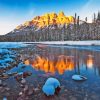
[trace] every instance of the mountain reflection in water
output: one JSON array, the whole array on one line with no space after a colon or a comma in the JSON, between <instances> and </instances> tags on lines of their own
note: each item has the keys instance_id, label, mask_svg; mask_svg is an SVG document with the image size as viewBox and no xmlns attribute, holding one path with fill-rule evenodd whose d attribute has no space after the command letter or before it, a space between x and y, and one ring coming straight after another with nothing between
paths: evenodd
<instances>
[{"instance_id":1,"label":"mountain reflection in water","mask_svg":"<svg viewBox=\"0 0 100 100\"><path fill-rule=\"evenodd\" d=\"M66 70L73 70L74 68L74 62L73 57L69 57L62 55L61 55L56 58L50 56L48 57L44 57L37 55L36 55L34 60L33 61L27 60L23 63L25 63L27 65L31 64L34 69L35 67L35 69L43 71L47 73L47 72L54 73L57 71L59 74L63 74Z\"/></svg>"},{"instance_id":2,"label":"mountain reflection in water","mask_svg":"<svg viewBox=\"0 0 100 100\"><path fill-rule=\"evenodd\" d=\"M28 52L28 54L24 54L27 56L22 58L24 58L24 62L26 65L30 65L32 66L34 70L42 71L46 73L50 73L55 74L57 72L61 75L65 73L67 71L69 71L74 74L74 73L78 74L82 74L93 75L100 76L100 60L99 62L100 57L100 53L96 51L92 51L92 49L90 50L79 50L75 48L72 48L72 49L61 47L63 48L57 47L46 46L42 45L44 46L39 45L34 51Z\"/></svg>"}]
</instances>

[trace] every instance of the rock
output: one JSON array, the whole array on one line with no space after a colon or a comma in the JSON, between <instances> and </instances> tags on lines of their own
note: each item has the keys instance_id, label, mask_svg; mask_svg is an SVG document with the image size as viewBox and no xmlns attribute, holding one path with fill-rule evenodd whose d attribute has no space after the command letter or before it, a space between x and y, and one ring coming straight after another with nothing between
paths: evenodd
<instances>
[{"instance_id":1,"label":"rock","mask_svg":"<svg viewBox=\"0 0 100 100\"><path fill-rule=\"evenodd\" d=\"M7 87L5 89L8 91L11 89Z\"/></svg>"},{"instance_id":2,"label":"rock","mask_svg":"<svg viewBox=\"0 0 100 100\"><path fill-rule=\"evenodd\" d=\"M2 80L0 80L0 87L2 84Z\"/></svg>"},{"instance_id":3,"label":"rock","mask_svg":"<svg viewBox=\"0 0 100 100\"><path fill-rule=\"evenodd\" d=\"M77 98L72 96L70 99L71 100L77 100Z\"/></svg>"},{"instance_id":4,"label":"rock","mask_svg":"<svg viewBox=\"0 0 100 100\"><path fill-rule=\"evenodd\" d=\"M6 87L7 85L7 83L3 83L3 87Z\"/></svg>"},{"instance_id":5,"label":"rock","mask_svg":"<svg viewBox=\"0 0 100 100\"><path fill-rule=\"evenodd\" d=\"M63 91L68 92L68 90L66 89Z\"/></svg>"},{"instance_id":6,"label":"rock","mask_svg":"<svg viewBox=\"0 0 100 100\"><path fill-rule=\"evenodd\" d=\"M21 81L21 84L25 84L26 82L27 81L23 78Z\"/></svg>"},{"instance_id":7,"label":"rock","mask_svg":"<svg viewBox=\"0 0 100 100\"><path fill-rule=\"evenodd\" d=\"M0 85L0 92L3 88L2 85L1 87Z\"/></svg>"},{"instance_id":8,"label":"rock","mask_svg":"<svg viewBox=\"0 0 100 100\"><path fill-rule=\"evenodd\" d=\"M59 87L58 86L55 90L55 94L59 95L57 94L60 92L61 88Z\"/></svg>"},{"instance_id":9,"label":"rock","mask_svg":"<svg viewBox=\"0 0 100 100\"><path fill-rule=\"evenodd\" d=\"M2 78L7 79L9 78L9 75L5 74L4 75L3 73Z\"/></svg>"},{"instance_id":10,"label":"rock","mask_svg":"<svg viewBox=\"0 0 100 100\"><path fill-rule=\"evenodd\" d=\"M28 89L28 85L25 85L24 92L28 91L29 87Z\"/></svg>"},{"instance_id":11,"label":"rock","mask_svg":"<svg viewBox=\"0 0 100 100\"><path fill-rule=\"evenodd\" d=\"M53 85L54 87L55 88L60 87L60 82L55 78L48 78L46 82L45 81L45 85Z\"/></svg>"},{"instance_id":12,"label":"rock","mask_svg":"<svg viewBox=\"0 0 100 100\"><path fill-rule=\"evenodd\" d=\"M42 89L43 92L48 96L56 94L58 94L61 88L60 87L60 83L57 79L53 78L48 78L44 85Z\"/></svg>"},{"instance_id":13,"label":"rock","mask_svg":"<svg viewBox=\"0 0 100 100\"><path fill-rule=\"evenodd\" d=\"M28 94L29 96L33 94L33 90L29 90Z\"/></svg>"},{"instance_id":14,"label":"rock","mask_svg":"<svg viewBox=\"0 0 100 100\"><path fill-rule=\"evenodd\" d=\"M85 96L84 100L88 100L87 96L86 98Z\"/></svg>"},{"instance_id":15,"label":"rock","mask_svg":"<svg viewBox=\"0 0 100 100\"><path fill-rule=\"evenodd\" d=\"M83 81L87 79L87 78L81 75L73 75L72 78L73 80L78 81Z\"/></svg>"},{"instance_id":16,"label":"rock","mask_svg":"<svg viewBox=\"0 0 100 100\"><path fill-rule=\"evenodd\" d=\"M2 93L5 92L5 88L2 88L0 92Z\"/></svg>"},{"instance_id":17,"label":"rock","mask_svg":"<svg viewBox=\"0 0 100 100\"><path fill-rule=\"evenodd\" d=\"M91 97L93 100L98 100L98 96L93 94Z\"/></svg>"},{"instance_id":18,"label":"rock","mask_svg":"<svg viewBox=\"0 0 100 100\"><path fill-rule=\"evenodd\" d=\"M6 94L7 98L8 97L11 95L8 91Z\"/></svg>"},{"instance_id":19,"label":"rock","mask_svg":"<svg viewBox=\"0 0 100 100\"><path fill-rule=\"evenodd\" d=\"M24 78L28 77L26 76L31 76L33 74L30 72L24 72L23 75Z\"/></svg>"},{"instance_id":20,"label":"rock","mask_svg":"<svg viewBox=\"0 0 100 100\"><path fill-rule=\"evenodd\" d=\"M24 93L20 92L19 95L20 96Z\"/></svg>"},{"instance_id":21,"label":"rock","mask_svg":"<svg viewBox=\"0 0 100 100\"><path fill-rule=\"evenodd\" d=\"M33 88L33 90L35 93L39 93L40 89L38 88Z\"/></svg>"},{"instance_id":22,"label":"rock","mask_svg":"<svg viewBox=\"0 0 100 100\"><path fill-rule=\"evenodd\" d=\"M48 96L54 95L55 91L55 89L53 85L44 85L42 89L44 93Z\"/></svg>"},{"instance_id":23,"label":"rock","mask_svg":"<svg viewBox=\"0 0 100 100\"><path fill-rule=\"evenodd\" d=\"M20 87L22 88L26 87L22 84L20 84Z\"/></svg>"}]
</instances>

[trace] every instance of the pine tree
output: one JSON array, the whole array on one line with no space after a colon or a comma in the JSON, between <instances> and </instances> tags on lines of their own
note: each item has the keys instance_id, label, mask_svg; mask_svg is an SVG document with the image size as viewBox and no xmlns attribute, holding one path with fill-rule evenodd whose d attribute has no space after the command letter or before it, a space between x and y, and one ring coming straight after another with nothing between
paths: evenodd
<instances>
[{"instance_id":1,"label":"pine tree","mask_svg":"<svg viewBox=\"0 0 100 100\"><path fill-rule=\"evenodd\" d=\"M98 11L97 21L100 21L100 12Z\"/></svg>"},{"instance_id":2,"label":"pine tree","mask_svg":"<svg viewBox=\"0 0 100 100\"><path fill-rule=\"evenodd\" d=\"M85 21L87 24L87 18L86 16Z\"/></svg>"},{"instance_id":3,"label":"pine tree","mask_svg":"<svg viewBox=\"0 0 100 100\"><path fill-rule=\"evenodd\" d=\"M93 19L93 23L96 23L96 14L94 13Z\"/></svg>"},{"instance_id":4,"label":"pine tree","mask_svg":"<svg viewBox=\"0 0 100 100\"><path fill-rule=\"evenodd\" d=\"M79 22L80 18L78 15L77 20L77 26L79 26Z\"/></svg>"}]
</instances>

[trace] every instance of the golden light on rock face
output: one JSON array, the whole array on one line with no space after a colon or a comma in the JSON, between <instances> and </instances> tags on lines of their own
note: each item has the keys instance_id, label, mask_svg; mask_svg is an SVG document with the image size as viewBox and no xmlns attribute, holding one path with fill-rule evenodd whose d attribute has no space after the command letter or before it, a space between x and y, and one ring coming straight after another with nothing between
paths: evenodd
<instances>
[{"instance_id":1,"label":"golden light on rock face","mask_svg":"<svg viewBox=\"0 0 100 100\"><path fill-rule=\"evenodd\" d=\"M94 61L93 60L93 56L89 55L87 61L87 67L92 68L93 66Z\"/></svg>"},{"instance_id":2,"label":"golden light on rock face","mask_svg":"<svg viewBox=\"0 0 100 100\"><path fill-rule=\"evenodd\" d=\"M49 72L55 74L53 73L58 72L59 74L63 74L66 70L73 70L74 68L74 62L72 58L64 56L59 56L56 61L52 60L47 57L48 58L44 57L36 56L36 60L35 58L32 63L30 63L32 65L32 67L38 70L44 71L44 72L48 73ZM28 64L30 64L28 63L31 61L27 60L23 63Z\"/></svg>"},{"instance_id":3,"label":"golden light on rock face","mask_svg":"<svg viewBox=\"0 0 100 100\"><path fill-rule=\"evenodd\" d=\"M37 16L30 21L25 22L22 26L27 26L34 25L38 27L44 27L50 25L54 25L65 24L69 24L74 22L74 17L72 16L65 16L64 12L59 12L58 15L55 13L47 13L41 16ZM20 26L19 26L15 29L19 29L22 27Z\"/></svg>"}]
</instances>

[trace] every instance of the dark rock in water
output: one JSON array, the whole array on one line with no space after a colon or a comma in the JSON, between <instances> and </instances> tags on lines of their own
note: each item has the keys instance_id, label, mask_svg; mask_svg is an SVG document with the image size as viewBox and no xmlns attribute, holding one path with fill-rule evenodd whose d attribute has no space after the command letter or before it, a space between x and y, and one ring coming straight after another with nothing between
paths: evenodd
<instances>
[{"instance_id":1,"label":"dark rock in water","mask_svg":"<svg viewBox=\"0 0 100 100\"><path fill-rule=\"evenodd\" d=\"M55 94L57 94L58 95L61 89L62 88L58 87L55 89Z\"/></svg>"},{"instance_id":2,"label":"dark rock in water","mask_svg":"<svg viewBox=\"0 0 100 100\"><path fill-rule=\"evenodd\" d=\"M17 81L21 81L23 77L24 78L25 78L32 75L32 73L30 72L20 72L19 74L18 72L15 76L15 78Z\"/></svg>"},{"instance_id":3,"label":"dark rock in water","mask_svg":"<svg viewBox=\"0 0 100 100\"><path fill-rule=\"evenodd\" d=\"M9 78L9 75L8 74L4 74L3 73L2 78L7 79Z\"/></svg>"},{"instance_id":4,"label":"dark rock in water","mask_svg":"<svg viewBox=\"0 0 100 100\"><path fill-rule=\"evenodd\" d=\"M24 72L23 75L24 78L28 77L26 76L31 76L33 74L30 72Z\"/></svg>"},{"instance_id":5,"label":"dark rock in water","mask_svg":"<svg viewBox=\"0 0 100 100\"><path fill-rule=\"evenodd\" d=\"M14 79L15 77L16 81L20 82L22 79L22 77L20 76L15 76Z\"/></svg>"},{"instance_id":6,"label":"dark rock in water","mask_svg":"<svg viewBox=\"0 0 100 100\"><path fill-rule=\"evenodd\" d=\"M23 65L21 68L23 69L27 67L28 66Z\"/></svg>"},{"instance_id":7,"label":"dark rock in water","mask_svg":"<svg viewBox=\"0 0 100 100\"><path fill-rule=\"evenodd\" d=\"M14 73L8 73L9 76L16 76L17 74L17 72L12 72Z\"/></svg>"}]
</instances>

